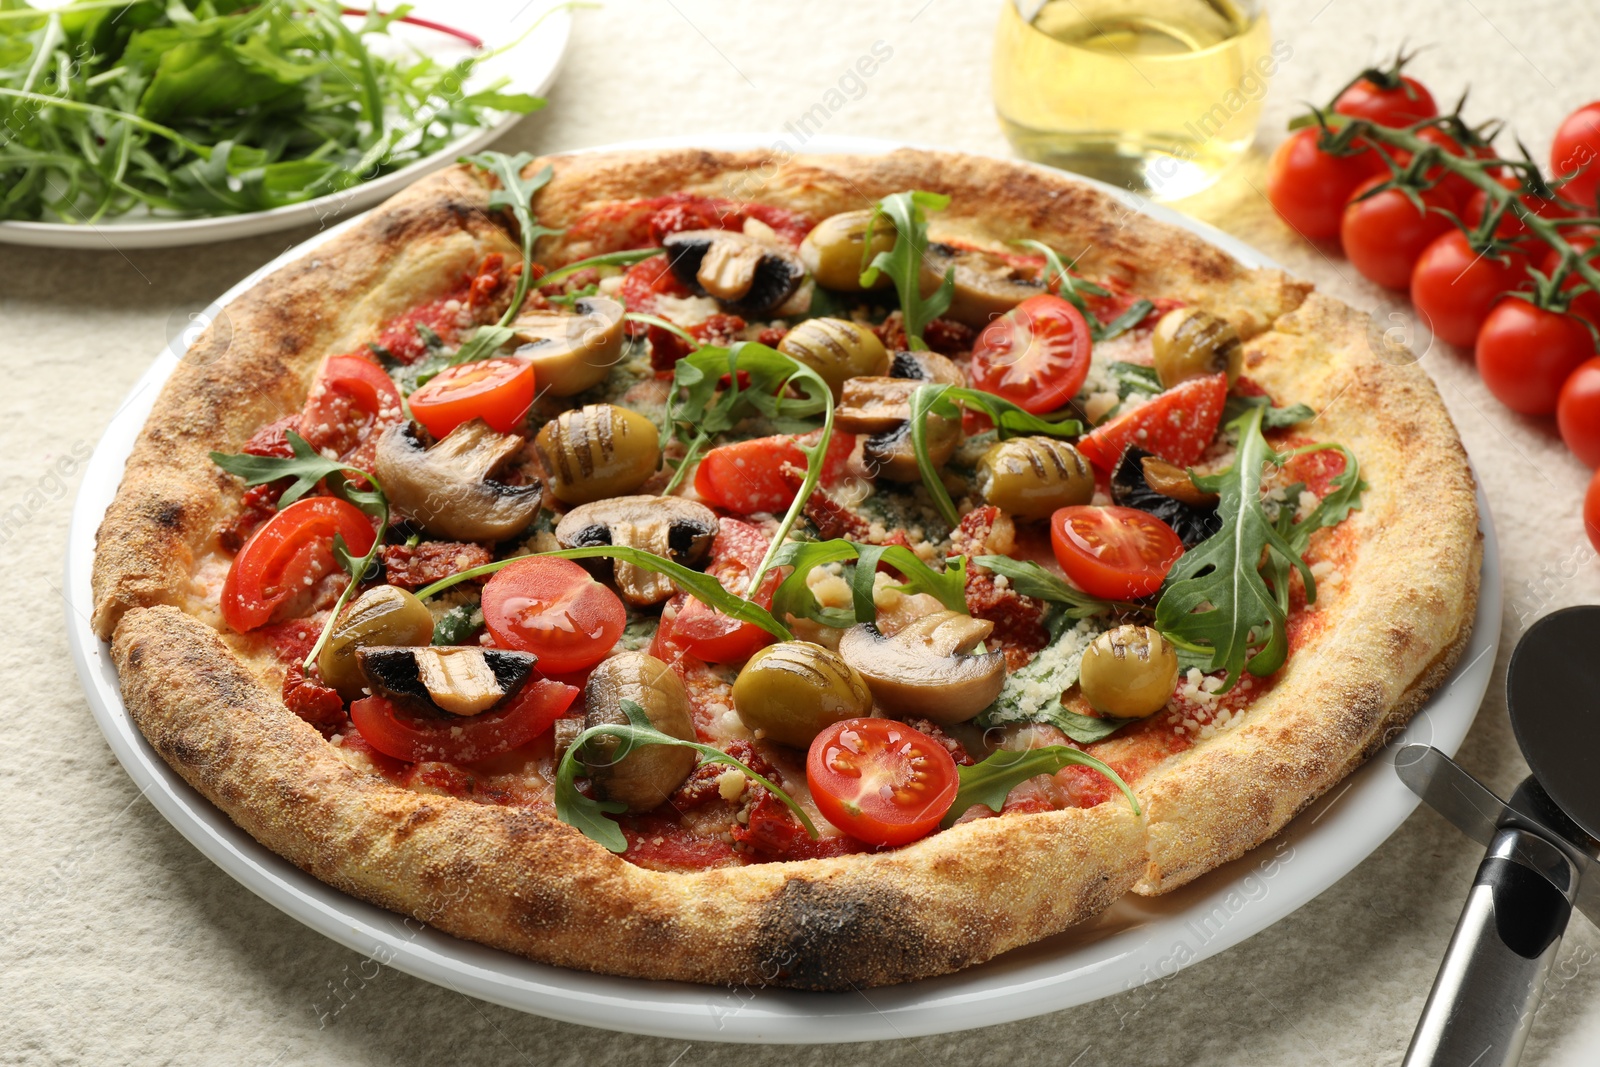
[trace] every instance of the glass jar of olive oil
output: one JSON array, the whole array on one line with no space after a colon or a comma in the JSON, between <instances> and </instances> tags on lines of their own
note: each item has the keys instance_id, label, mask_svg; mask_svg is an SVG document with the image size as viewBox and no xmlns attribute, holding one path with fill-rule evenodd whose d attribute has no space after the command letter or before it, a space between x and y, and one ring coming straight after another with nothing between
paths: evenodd
<instances>
[{"instance_id":1,"label":"glass jar of olive oil","mask_svg":"<svg viewBox=\"0 0 1600 1067\"><path fill-rule=\"evenodd\" d=\"M1018 153L1026 158L1086 175L1155 199L1170 200L1192 195L1213 183L1251 144L1269 77L1293 54L1286 42L1271 43L1268 20L1259 0L1007 0L1002 5L993 63L993 95L1001 126Z\"/></svg>"}]
</instances>

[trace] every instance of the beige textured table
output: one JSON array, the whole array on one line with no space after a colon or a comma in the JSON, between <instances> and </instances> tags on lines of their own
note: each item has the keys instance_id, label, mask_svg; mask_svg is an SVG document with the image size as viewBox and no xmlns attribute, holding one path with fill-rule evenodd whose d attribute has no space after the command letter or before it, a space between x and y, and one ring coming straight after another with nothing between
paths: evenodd
<instances>
[{"instance_id":1,"label":"beige textured table","mask_svg":"<svg viewBox=\"0 0 1600 1067\"><path fill-rule=\"evenodd\" d=\"M308 231L187 250L77 253L0 247L0 494L3 603L11 603L0 670L0 1062L305 1064L794 1063L1109 1064L1366 1064L1399 1062L1481 851L1424 810L1344 880L1266 933L1157 985L1040 1019L975 1032L884 1044L790 1049L717 1046L632 1037L555 1023L469 999L388 969L379 971L268 906L205 861L137 794L96 731L68 660L59 592L66 521L82 458L177 322ZM821 0L783 5L722 0L608 0L604 9L580 13L569 57L547 111L526 121L498 147L555 150L650 136L778 129L809 110L876 41L894 50L860 95L832 114L823 129L1006 153L988 99L989 46L999 0ZM1507 612L1491 694L1460 754L1463 763L1505 794L1523 774L1499 694L1508 651L1528 621L1558 606L1600 600L1600 574L1577 517L1586 476L1545 423L1514 417L1490 398L1460 353L1432 340L1340 259L1294 240L1260 197L1265 156L1259 149L1238 172L1186 209L1248 240L1333 294L1392 320L1425 355L1484 482L1501 536ZM1537 155L1566 111L1598 94L1591 77L1600 24L1584 5L1543 0L1269 0L1275 34L1293 48L1272 84L1261 136L1269 148L1301 100L1318 100L1401 41L1428 46L1414 66L1444 100L1472 81L1474 116L1508 115ZM1525 1062L1582 1064L1600 1059L1600 934L1575 918ZM334 982L356 991L330 1025L318 1024Z\"/></svg>"}]
</instances>

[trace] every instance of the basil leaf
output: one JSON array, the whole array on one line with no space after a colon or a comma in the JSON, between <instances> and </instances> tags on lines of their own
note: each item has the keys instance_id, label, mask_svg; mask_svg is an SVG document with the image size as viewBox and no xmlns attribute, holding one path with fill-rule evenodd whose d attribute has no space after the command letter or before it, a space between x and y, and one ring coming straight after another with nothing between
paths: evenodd
<instances>
[{"instance_id":1,"label":"basil leaf","mask_svg":"<svg viewBox=\"0 0 1600 1067\"><path fill-rule=\"evenodd\" d=\"M1011 587L1021 595L1064 605L1066 617L1078 619L1111 613L1114 606L1111 602L1096 598L1073 587L1035 562L997 555L975 556L972 562L1008 579Z\"/></svg>"},{"instance_id":2,"label":"basil leaf","mask_svg":"<svg viewBox=\"0 0 1600 1067\"><path fill-rule=\"evenodd\" d=\"M981 804L997 813L1001 811L1011 790L1022 782L1042 774L1053 774L1068 766L1087 766L1109 779L1124 793L1136 815L1142 813L1137 799L1128 784L1107 764L1079 750L1064 746L1046 746L1023 751L997 750L974 766L957 768L960 784L955 800L940 825L947 828L975 805Z\"/></svg>"},{"instance_id":3,"label":"basil leaf","mask_svg":"<svg viewBox=\"0 0 1600 1067\"><path fill-rule=\"evenodd\" d=\"M702 763L724 764L736 768L769 791L792 811L812 839L819 837L815 825L803 809L782 789L735 757L712 746L677 738L655 729L641 706L625 698L619 705L629 720L627 724L600 724L586 729L577 737L564 755L557 771L555 803L558 818L616 854L626 851L626 839L619 826L604 815L626 811L626 804L587 797L577 790L575 782L580 765L579 754L591 740L605 735L624 742L623 752L611 755L614 760L624 758L635 746L660 745L690 748L702 756Z\"/></svg>"},{"instance_id":4,"label":"basil leaf","mask_svg":"<svg viewBox=\"0 0 1600 1067\"><path fill-rule=\"evenodd\" d=\"M864 268L859 280L863 288L870 288L884 272L891 278L898 295L905 330L911 350L924 350L928 347L922 336L927 325L949 308L954 292L954 267L949 268L934 293L924 298L921 289L921 272L928 245L926 212L943 210L950 203L949 196L923 191L907 191L884 197L875 205L867 225L863 247L865 256L872 246L874 229L884 217L890 219L896 231L895 245L888 251L879 252Z\"/></svg>"}]
</instances>

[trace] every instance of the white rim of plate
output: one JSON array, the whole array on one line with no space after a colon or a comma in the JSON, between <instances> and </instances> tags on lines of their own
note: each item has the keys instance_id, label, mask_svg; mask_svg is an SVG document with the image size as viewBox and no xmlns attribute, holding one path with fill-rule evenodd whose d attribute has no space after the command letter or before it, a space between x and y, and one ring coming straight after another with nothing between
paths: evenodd
<instances>
[{"instance_id":1,"label":"white rim of plate","mask_svg":"<svg viewBox=\"0 0 1600 1067\"><path fill-rule=\"evenodd\" d=\"M142 793L181 834L233 878L280 910L354 952L458 992L544 1017L622 1032L699 1041L818 1044L923 1036L1004 1023L1064 1009L1166 978L1267 928L1332 886L1386 840L1419 803L1391 769L1394 746L1425 742L1453 755L1470 727L1489 682L1500 631L1502 598L1495 531L1486 499L1478 492L1485 558L1473 634L1458 666L1390 746L1301 814L1272 841L1172 893L1156 898L1125 898L1086 924L955 974L863 992L815 993L748 987L719 987L615 977L549 966L460 939L345 894L307 874L253 840L163 762L128 719L106 645L95 638L89 623L94 535L161 384L173 370L192 336L176 338L135 385L98 444L85 472L71 518L65 573L69 644L92 711L112 750ZM584 152L693 146L732 150L768 147L783 139L755 134L639 141L597 147ZM1138 204L1139 210L1197 233L1252 267L1274 265L1243 242L1158 205ZM201 318L205 321L261 278L359 221L353 218L274 259L223 294ZM878 154L904 145L873 139L817 136L805 152ZM1127 192L1089 182L1125 201Z\"/></svg>"},{"instance_id":2,"label":"white rim of plate","mask_svg":"<svg viewBox=\"0 0 1600 1067\"><path fill-rule=\"evenodd\" d=\"M507 111L489 125L469 130L440 150L398 170L339 192L262 211L184 219L151 219L147 221L119 221L114 218L91 224L0 220L0 244L86 250L109 250L178 247L249 237L319 221L330 225L356 215L424 176L492 143L526 116ZM547 11L546 22L507 56L538 54L546 59L534 82L513 87L540 96L552 85L564 61L572 26L572 15L564 0L541 0L533 17ZM462 29L478 28L475 20ZM425 16L430 12L420 9L414 13Z\"/></svg>"}]
</instances>

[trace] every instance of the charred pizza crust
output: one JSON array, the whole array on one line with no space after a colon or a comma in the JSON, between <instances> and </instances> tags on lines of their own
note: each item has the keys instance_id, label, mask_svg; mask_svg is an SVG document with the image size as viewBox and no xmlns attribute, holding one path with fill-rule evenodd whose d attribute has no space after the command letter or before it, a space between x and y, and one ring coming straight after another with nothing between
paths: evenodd
<instances>
[{"instance_id":1,"label":"charred pizza crust","mask_svg":"<svg viewBox=\"0 0 1600 1067\"><path fill-rule=\"evenodd\" d=\"M952 194L943 232L993 242L1026 235L1084 252L1085 273L1123 278L1134 291L1178 298L1231 318L1248 339L1249 372L1283 403L1305 401L1323 412L1316 431L1353 449L1371 486L1355 522L1342 593L1318 609L1329 615L1239 726L1172 758L1138 783L1147 813L1136 817L1124 803L975 820L893 852L668 874L637 868L544 813L415 793L353 771L205 621L204 561L216 555L212 532L238 510L237 493L206 453L237 450L256 427L299 407L321 358L356 347L391 316L445 288L490 250L515 255L476 172L456 168L421 182L312 255L276 272L228 307L229 335L214 327L164 388L100 531L94 579L96 629L111 642L130 715L165 760L258 840L327 883L460 936L560 965L637 977L830 989L880 985L954 971L1077 924L1128 891L1163 892L1262 842L1363 759L1437 687L1464 644L1472 618L1480 553L1472 479L1443 405L1420 367L1367 345L1365 317L1273 271L1250 271L1189 233L1151 221L1088 186L1033 168L967 156L907 151L879 157L808 157L672 151L552 157L556 175L534 206L545 223L565 226L598 202L686 191L760 201L822 217L912 186ZM604 245L604 232L546 241L540 259L566 263Z\"/></svg>"}]
</instances>

